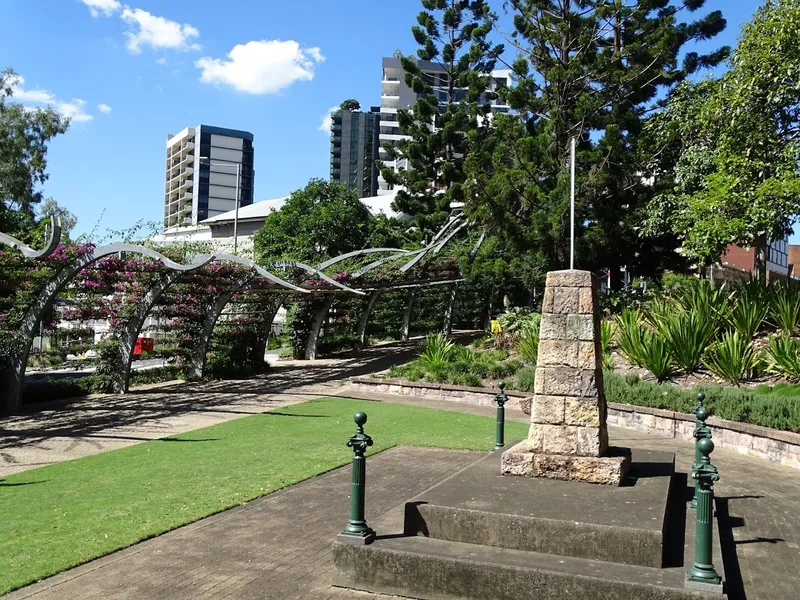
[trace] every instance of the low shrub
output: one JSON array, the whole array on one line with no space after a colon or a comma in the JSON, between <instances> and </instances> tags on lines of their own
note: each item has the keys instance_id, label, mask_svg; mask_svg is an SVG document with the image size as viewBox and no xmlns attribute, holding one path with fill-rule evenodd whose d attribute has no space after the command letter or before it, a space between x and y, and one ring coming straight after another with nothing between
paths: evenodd
<instances>
[{"instance_id":1,"label":"low shrub","mask_svg":"<svg viewBox=\"0 0 800 600\"><path fill-rule=\"evenodd\" d=\"M158 383L180 379L182 378L182 372L180 368L172 365L166 366L132 371L130 377L129 382L129 386Z\"/></svg>"},{"instance_id":2,"label":"low shrub","mask_svg":"<svg viewBox=\"0 0 800 600\"><path fill-rule=\"evenodd\" d=\"M524 392L531 392L534 390L535 376L536 368L531 366L524 366L517 372L514 380L512 383L512 389L518 390Z\"/></svg>"},{"instance_id":3,"label":"low shrub","mask_svg":"<svg viewBox=\"0 0 800 600\"><path fill-rule=\"evenodd\" d=\"M684 413L692 413L696 406L696 395L698 391L704 391L706 398L706 403L713 415L726 420L749 423L775 429L800 433L800 396L782 396L774 393L762 394L755 390L717 386L701 386L692 390L684 390L670 384L656 384L644 381L634 375L621 376L612 372L606 372L604 376L606 397L609 402L664 409Z\"/></svg>"}]
</instances>

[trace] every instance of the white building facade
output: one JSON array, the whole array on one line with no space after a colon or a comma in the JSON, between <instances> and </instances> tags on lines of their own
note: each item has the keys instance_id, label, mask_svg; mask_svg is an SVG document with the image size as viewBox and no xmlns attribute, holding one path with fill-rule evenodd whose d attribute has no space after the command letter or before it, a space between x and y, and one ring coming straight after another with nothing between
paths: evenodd
<instances>
[{"instance_id":1,"label":"white building facade","mask_svg":"<svg viewBox=\"0 0 800 600\"><path fill-rule=\"evenodd\" d=\"M379 158L386 167L395 171L407 169L406 159L390 160L386 151L383 147L387 143L394 146L397 141L409 137L401 134L397 117L398 109L412 109L418 96L405 82L405 72L398 57L384 57L382 61L383 73L381 84L381 96L379 142ZM448 87L447 74L441 65L433 62L417 61L423 75L437 97L442 107L446 104ZM490 91L495 91L500 88L510 86L512 73L508 70L496 70L491 73ZM392 187L378 174L378 195L394 193ZM508 112L509 107L498 98L491 100L492 110L496 112ZM456 101L466 97L467 90L463 88L456 88Z\"/></svg>"},{"instance_id":2,"label":"white building facade","mask_svg":"<svg viewBox=\"0 0 800 600\"><path fill-rule=\"evenodd\" d=\"M248 132L205 125L189 127L174 135L168 135L166 145L166 161L164 223L164 230L179 227L195 226L204 220L236 208L237 196L240 200L240 206L252 205L254 180L253 157L253 134Z\"/></svg>"}]
</instances>

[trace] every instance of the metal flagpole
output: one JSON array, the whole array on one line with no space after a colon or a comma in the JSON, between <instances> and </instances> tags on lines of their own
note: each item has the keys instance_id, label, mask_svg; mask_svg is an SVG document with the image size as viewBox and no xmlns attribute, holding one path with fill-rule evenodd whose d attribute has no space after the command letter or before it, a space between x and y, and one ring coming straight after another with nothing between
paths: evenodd
<instances>
[{"instance_id":1,"label":"metal flagpole","mask_svg":"<svg viewBox=\"0 0 800 600\"><path fill-rule=\"evenodd\" d=\"M570 270L574 269L574 250L575 228L575 155L576 141L573 137L571 141L570 157L571 167L570 165L571 176L570 207L570 261Z\"/></svg>"}]
</instances>

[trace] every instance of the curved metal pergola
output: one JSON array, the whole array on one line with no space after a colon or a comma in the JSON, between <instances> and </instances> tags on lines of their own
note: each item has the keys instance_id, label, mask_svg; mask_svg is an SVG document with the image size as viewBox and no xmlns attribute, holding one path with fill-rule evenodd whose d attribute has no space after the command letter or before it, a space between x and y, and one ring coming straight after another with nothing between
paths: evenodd
<instances>
[{"instance_id":1,"label":"curved metal pergola","mask_svg":"<svg viewBox=\"0 0 800 600\"><path fill-rule=\"evenodd\" d=\"M64 263L46 283L25 312L19 332L23 344L19 353L6 358L6 367L0 374L0 387L6 412L16 412L21 406L25 373L34 337L45 312L68 283L82 271L106 257L128 253L150 258L161 264L165 270L157 276L135 307L132 315L123 328L115 333L119 342L118 355L114 357L112 378L115 391L122 393L127 391L134 345L150 312L168 288L186 274L216 262L227 262L247 267L247 274L234 280L226 290L214 299L212 307L204 317L201 338L192 351L187 370L191 376L201 378L205 362L205 357L215 325L233 296L259 280L266 280L286 292L301 294L337 292L363 296L369 293L366 314L361 317L359 327L362 336L368 319L380 292L375 290L365 291L334 279L322 271L346 260L371 255L386 255L366 265L353 274L353 281L379 266L406 258L399 271L406 272L425 257L437 253L465 224L462 213L452 216L429 244L418 250L391 248L369 248L346 253L313 266L297 261L282 261L271 263L265 268L246 258L224 253L213 253L193 256L188 264L178 263L154 249L137 244L114 243L95 248ZM42 249L35 249L12 236L0 232L0 242L32 260L43 260L53 255L61 243L62 230L59 222L51 217L48 237ZM296 268L313 276L329 287L316 289L298 286L272 273L273 268ZM314 358L321 326L333 301L328 297L314 317L312 330L306 346L306 358ZM271 312L272 320L281 303Z\"/></svg>"}]
</instances>

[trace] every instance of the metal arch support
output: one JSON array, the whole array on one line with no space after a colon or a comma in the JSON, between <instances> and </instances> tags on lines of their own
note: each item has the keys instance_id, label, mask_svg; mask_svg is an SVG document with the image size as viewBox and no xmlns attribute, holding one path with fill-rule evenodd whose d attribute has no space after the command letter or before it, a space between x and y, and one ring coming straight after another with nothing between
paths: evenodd
<instances>
[{"instance_id":1,"label":"metal arch support","mask_svg":"<svg viewBox=\"0 0 800 600\"><path fill-rule=\"evenodd\" d=\"M406 305L402 327L401 337L401 341L408 341L410 334L410 327L416 295L416 288L410 288L407 293Z\"/></svg>"},{"instance_id":2,"label":"metal arch support","mask_svg":"<svg viewBox=\"0 0 800 600\"><path fill-rule=\"evenodd\" d=\"M382 265L397 259L406 257L424 252L424 248L420 250L414 251L404 254L397 254L377 260L367 265L352 275L355 278L359 277L367 272Z\"/></svg>"},{"instance_id":3,"label":"metal arch support","mask_svg":"<svg viewBox=\"0 0 800 600\"><path fill-rule=\"evenodd\" d=\"M133 313L126 326L117 334L119 345L119 351L116 359L112 376L114 392L123 394L129 392L129 383L134 347L146 319L155 304L161 297L168 287L183 275L186 271L167 271L151 286L147 293L135 306Z\"/></svg>"},{"instance_id":4,"label":"metal arch support","mask_svg":"<svg viewBox=\"0 0 800 600\"><path fill-rule=\"evenodd\" d=\"M257 274L266 279L282 286L300 293L309 293L309 290L302 288L280 278L268 271L251 260L234 255L223 253L216 253L216 260L225 261L241 264L249 267L254 270Z\"/></svg>"},{"instance_id":5,"label":"metal arch support","mask_svg":"<svg viewBox=\"0 0 800 600\"><path fill-rule=\"evenodd\" d=\"M456 301L459 284L455 283L450 290L448 306L447 307L444 318L443 329L444 334L448 336L452 333L452 327L454 318Z\"/></svg>"},{"instance_id":6,"label":"metal arch support","mask_svg":"<svg viewBox=\"0 0 800 600\"><path fill-rule=\"evenodd\" d=\"M2 411L9 413L20 410L22 401L22 393L26 367L33 340L33 335L47 307L51 305L62 288L83 269L88 267L102 258L123 252L130 252L161 259L159 253L128 244L111 244L97 249L76 258L62 267L48 282L35 300L23 319L19 333L23 340L22 347L18 355L10 358L0 374L0 390L3 401ZM199 262L188 265L179 265L182 271L200 268L213 260L214 255L199 256Z\"/></svg>"},{"instance_id":7,"label":"metal arch support","mask_svg":"<svg viewBox=\"0 0 800 600\"><path fill-rule=\"evenodd\" d=\"M25 244L16 238L4 233L0 233L0 243L4 244L18 251L27 258L34 259L43 259L49 256L55 251L59 244L61 239L62 231L60 220L56 221L55 217L50 216L50 230L47 242L42 250L36 250Z\"/></svg>"},{"instance_id":8,"label":"metal arch support","mask_svg":"<svg viewBox=\"0 0 800 600\"><path fill-rule=\"evenodd\" d=\"M324 269L349 258L375 253L382 253L391 252L402 255L411 253L413 251L394 248L370 248L368 249L357 250L336 257L319 264L316 268L320 269Z\"/></svg>"},{"instance_id":9,"label":"metal arch support","mask_svg":"<svg viewBox=\"0 0 800 600\"><path fill-rule=\"evenodd\" d=\"M319 336L322 326L333 302L333 298L328 296L314 315L306 346L304 357L307 360L314 360L316 359Z\"/></svg>"},{"instance_id":10,"label":"metal arch support","mask_svg":"<svg viewBox=\"0 0 800 600\"><path fill-rule=\"evenodd\" d=\"M365 346L366 340L366 331L373 308L382 292L379 288L371 291L367 305L361 316L358 327L358 334L361 347Z\"/></svg>"},{"instance_id":11,"label":"metal arch support","mask_svg":"<svg viewBox=\"0 0 800 600\"><path fill-rule=\"evenodd\" d=\"M265 315L264 324L267 328L267 334L263 340L263 344L260 342L260 354L262 361L266 354L268 341L271 334L271 328L277 314L284 303L284 298L279 298L275 303L270 306L264 314Z\"/></svg>"},{"instance_id":12,"label":"metal arch support","mask_svg":"<svg viewBox=\"0 0 800 600\"><path fill-rule=\"evenodd\" d=\"M219 317L234 295L247 285L253 277L253 273L249 272L245 275L238 278L224 291L216 298L204 318L199 339L195 340L186 369L186 376L188 380L198 380L202 378L206 362L207 353L213 331Z\"/></svg>"},{"instance_id":13,"label":"metal arch support","mask_svg":"<svg viewBox=\"0 0 800 600\"><path fill-rule=\"evenodd\" d=\"M320 270L303 263L295 261L279 261L281 262L271 263L271 266L276 267L294 267L313 274L334 287L359 295L365 295L365 293L359 290L356 290L338 282L328 276ZM304 292L308 292L310 291L303 288L296 288Z\"/></svg>"}]
</instances>

